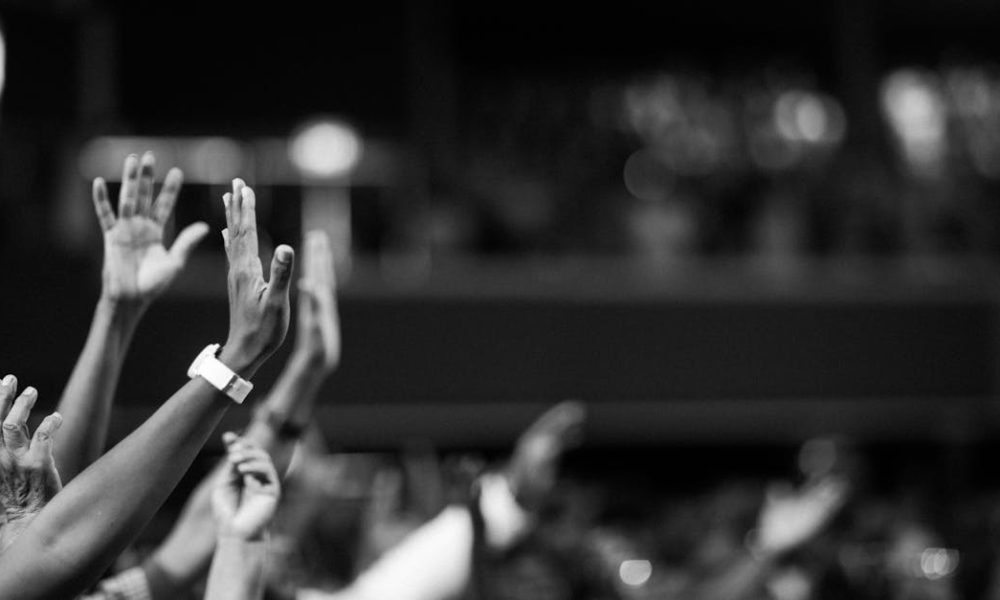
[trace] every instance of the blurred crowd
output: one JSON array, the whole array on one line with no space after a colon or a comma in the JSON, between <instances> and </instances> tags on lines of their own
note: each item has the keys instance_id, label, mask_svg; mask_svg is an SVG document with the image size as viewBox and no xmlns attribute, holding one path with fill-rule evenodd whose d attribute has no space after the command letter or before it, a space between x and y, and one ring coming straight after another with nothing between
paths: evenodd
<instances>
[{"instance_id":1,"label":"blurred crowd","mask_svg":"<svg viewBox=\"0 0 1000 600\"><path fill-rule=\"evenodd\" d=\"M992 64L949 64L937 69L901 68L885 73L868 106L850 105L812 70L778 63L721 73L692 67L663 70L629 77L553 78L510 77L470 87L452 168L432 181L429 204L420 211L406 211L397 245L427 245L440 254L472 252L527 254L622 254L655 259L714 256L762 256L780 259L819 256L995 255L1000 242L995 198L1000 170L1000 76Z\"/></svg>"},{"instance_id":2,"label":"blurred crowd","mask_svg":"<svg viewBox=\"0 0 1000 600\"><path fill-rule=\"evenodd\" d=\"M864 450L842 438L818 438L789 453L787 476L773 480L760 475L722 476L706 471L697 485L669 475L669 464L658 468L650 457L625 474L596 470L592 460L574 458L575 449L566 458L570 465L533 508L531 527L501 549L473 551L469 588L462 594L429 595L421 583L401 578L384 598L488 598L508 600L748 599L757 600L996 598L1000 590L1000 556L995 539L1000 516L997 491L949 491L949 476L939 464L911 457L909 467L882 480ZM469 483L486 471L509 468L531 438L527 432L511 453L435 453L428 444L410 444L396 454L331 454L314 430L299 450L285 484L285 498L274 522L267 598L293 598L303 590L341 590L441 514L450 505L476 507ZM142 560L156 542L152 540L121 558L121 567ZM436 559L423 555L421 569L442 568ZM697 450L675 460L697 460ZM172 525L170 515L163 515L165 529Z\"/></svg>"}]
</instances>

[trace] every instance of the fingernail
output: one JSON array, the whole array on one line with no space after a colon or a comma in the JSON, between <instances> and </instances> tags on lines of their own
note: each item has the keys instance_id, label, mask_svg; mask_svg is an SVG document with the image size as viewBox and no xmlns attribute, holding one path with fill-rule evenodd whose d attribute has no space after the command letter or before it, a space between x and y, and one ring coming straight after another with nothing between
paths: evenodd
<instances>
[{"instance_id":1,"label":"fingernail","mask_svg":"<svg viewBox=\"0 0 1000 600\"><path fill-rule=\"evenodd\" d=\"M290 248L286 246L281 246L276 249L276 257L278 261L287 264L291 262L293 254Z\"/></svg>"},{"instance_id":2,"label":"fingernail","mask_svg":"<svg viewBox=\"0 0 1000 600\"><path fill-rule=\"evenodd\" d=\"M9 387L15 384L15 377L12 375L8 375L3 378L2 383L5 386Z\"/></svg>"},{"instance_id":3,"label":"fingernail","mask_svg":"<svg viewBox=\"0 0 1000 600\"><path fill-rule=\"evenodd\" d=\"M23 391L23 395L37 395L37 391L34 387L30 386Z\"/></svg>"}]
</instances>

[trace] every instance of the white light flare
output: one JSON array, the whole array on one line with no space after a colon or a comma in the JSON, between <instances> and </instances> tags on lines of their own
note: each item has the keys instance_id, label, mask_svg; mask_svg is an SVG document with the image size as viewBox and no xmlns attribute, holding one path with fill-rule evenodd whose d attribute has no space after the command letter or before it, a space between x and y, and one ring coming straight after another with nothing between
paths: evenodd
<instances>
[{"instance_id":1,"label":"white light flare","mask_svg":"<svg viewBox=\"0 0 1000 600\"><path fill-rule=\"evenodd\" d=\"M360 161L363 153L363 142L355 130L349 125L336 119L323 119L313 121L302 126L293 134L289 148L289 157L292 163L304 177L318 179L337 179L349 175Z\"/></svg>"}]
</instances>

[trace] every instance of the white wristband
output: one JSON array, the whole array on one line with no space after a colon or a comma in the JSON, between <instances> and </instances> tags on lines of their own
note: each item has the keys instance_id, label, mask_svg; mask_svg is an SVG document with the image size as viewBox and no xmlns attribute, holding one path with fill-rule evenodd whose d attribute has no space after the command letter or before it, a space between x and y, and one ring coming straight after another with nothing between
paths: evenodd
<instances>
[{"instance_id":1,"label":"white wristband","mask_svg":"<svg viewBox=\"0 0 1000 600\"><path fill-rule=\"evenodd\" d=\"M228 396L238 404L242 403L253 388L253 384L241 377L216 357L220 349L220 344L210 344L204 348L188 369L189 378L201 377L214 387Z\"/></svg>"}]
</instances>

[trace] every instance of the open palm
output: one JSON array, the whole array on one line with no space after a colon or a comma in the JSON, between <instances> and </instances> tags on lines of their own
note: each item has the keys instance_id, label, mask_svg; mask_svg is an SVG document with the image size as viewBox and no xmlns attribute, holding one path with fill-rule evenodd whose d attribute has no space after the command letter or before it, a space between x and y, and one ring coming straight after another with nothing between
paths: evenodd
<instances>
[{"instance_id":1,"label":"open palm","mask_svg":"<svg viewBox=\"0 0 1000 600\"><path fill-rule=\"evenodd\" d=\"M795 490L786 485L776 484L769 488L759 517L758 532L758 543L761 548L776 553L781 553L795 548L815 537L836 513L846 500L849 487L846 481L832 476L806 486L799 490Z\"/></svg>"},{"instance_id":2,"label":"open palm","mask_svg":"<svg viewBox=\"0 0 1000 600\"><path fill-rule=\"evenodd\" d=\"M140 161L135 155L128 156L125 161L119 198L119 208L117 218L111 207L104 180L100 178L94 180L93 195L95 209L103 231L105 256L103 274L104 295L113 300L149 301L163 291L179 273L194 247L207 234L208 228L205 223L196 223L184 229L169 250L163 245L163 230L172 213L183 178L180 169L170 169L158 198L153 202L153 169L155 161L152 153L146 152Z\"/></svg>"}]
</instances>

